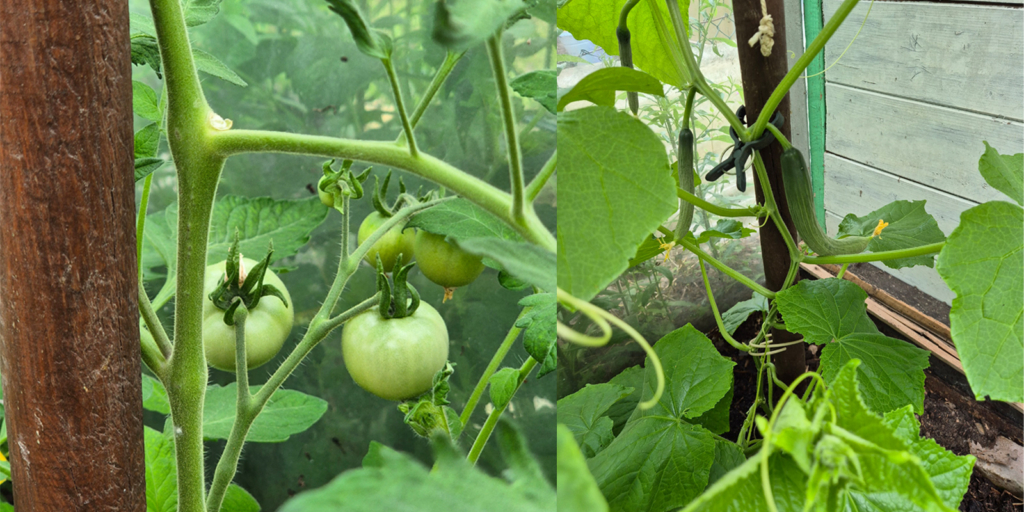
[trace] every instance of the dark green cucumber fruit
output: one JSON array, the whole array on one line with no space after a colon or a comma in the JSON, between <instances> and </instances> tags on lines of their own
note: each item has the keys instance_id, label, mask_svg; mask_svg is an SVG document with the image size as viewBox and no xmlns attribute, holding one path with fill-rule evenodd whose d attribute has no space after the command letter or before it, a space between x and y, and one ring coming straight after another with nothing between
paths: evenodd
<instances>
[{"instance_id":1,"label":"dark green cucumber fruit","mask_svg":"<svg viewBox=\"0 0 1024 512\"><path fill-rule=\"evenodd\" d=\"M677 167L679 188L692 194L694 190L694 174L693 170L694 162L694 136L690 128L685 128L680 131L678 142L678 162ZM693 217L694 205L687 201L679 199L680 211L675 231L676 238L678 239L684 236L690 229Z\"/></svg>"},{"instance_id":2,"label":"dark green cucumber fruit","mask_svg":"<svg viewBox=\"0 0 1024 512\"><path fill-rule=\"evenodd\" d=\"M783 152L781 159L781 167L785 192L790 212L799 235L811 250L822 256L853 254L863 252L867 247L872 237L853 236L836 239L830 238L824 231L816 219L810 180L805 159L798 149L791 147Z\"/></svg>"},{"instance_id":3,"label":"dark green cucumber fruit","mask_svg":"<svg viewBox=\"0 0 1024 512\"><path fill-rule=\"evenodd\" d=\"M621 26L616 29L616 35L618 40L620 61L621 65L628 68L633 69L633 63L631 47L631 35L629 29ZM627 98L630 109L635 116L638 112L638 92L627 92Z\"/></svg>"}]
</instances>

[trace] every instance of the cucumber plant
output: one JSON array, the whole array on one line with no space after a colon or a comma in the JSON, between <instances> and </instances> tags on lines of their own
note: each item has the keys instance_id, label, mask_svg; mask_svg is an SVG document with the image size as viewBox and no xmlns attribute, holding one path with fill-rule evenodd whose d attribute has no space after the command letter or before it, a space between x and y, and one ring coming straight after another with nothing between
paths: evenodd
<instances>
[{"instance_id":1,"label":"cucumber plant","mask_svg":"<svg viewBox=\"0 0 1024 512\"><path fill-rule=\"evenodd\" d=\"M465 509L482 509L495 500L521 510L550 509L556 499L520 429L502 417L529 376L542 377L555 367L555 238L534 205L557 166L551 150L525 158L522 139L546 116L555 75L544 70L509 77L531 34L551 34L554 2L440 2L433 6L383 0L369 3L346 0L309 0L296 5L291 25L270 26L248 17L281 8L275 1L248 9L234 0L149 0L148 10L132 14L132 56L136 71L157 73L133 84L133 110L148 123L136 133L136 179L142 188L138 220L139 298L142 358L150 373L143 378L145 408L168 416L162 429L145 429L149 511L248 511L261 509L252 495L233 483L246 442L281 442L313 425L327 413L329 402L282 386L320 343L341 328L346 362L357 384L390 401L409 426L408 435L428 438L438 458L434 470L384 445L371 442L362 468L346 472L329 484L289 499L279 510L339 510L392 509L449 510L444 502L424 499L424 493L456 493ZM437 311L429 302L440 290L419 290L409 281L412 240L386 256L381 244L419 231L499 271L506 293L494 295L492 307L515 307L519 314L500 343L488 344L493 353L485 368L449 364L449 339L444 319L473 320L456 305ZM429 154L451 142L417 126L447 87L466 89L467 83L450 80L457 65L473 59L490 64L489 77L470 89L497 122L488 167L507 169L508 192L460 168L471 162L456 155L443 159ZM309 200L216 196L227 161L244 160L230 171L264 165L276 154L328 159ZM195 46L195 31L209 22L240 33L269 51L270 68L291 37L311 35L320 49L333 43L331 59L295 63L290 72L263 77L251 62L236 71ZM290 295L267 265L289 265L330 214L330 235L340 241L340 257L325 297L308 299L293 286ZM279 304L289 310L275 318L274 349L280 345L282 323L304 315L305 333L279 357L246 357L260 307ZM444 190L412 194L403 183L396 203L384 204L385 187L364 194L370 164ZM208 385L211 352L204 351L204 323L221 322L217 366L235 372L228 386ZM322 114L341 111L351 115L350 126L332 119L324 128L358 137L297 133L296 113ZM249 103L227 102L218 86L200 82L199 71L241 87L257 78L263 97ZM515 478L515 486L474 468L493 436ZM356 74L350 96L324 97L322 77L345 76L346 66L382 78L383 88ZM410 63L425 32L444 55L437 66ZM413 344L406 353L388 346L386 371L375 366L381 343L397 330ZM352 234L353 211L365 211L359 199L387 212ZM357 274L374 270L360 263L372 252L378 287L360 296ZM148 213L152 192L160 187L174 191L174 201L163 210ZM227 441L213 470L207 473L205 440ZM520 364L506 366L505 359L522 332L526 356ZM392 118L396 141L373 140L370 126L383 126ZM265 383L249 385L249 365L270 367ZM415 378L398 384L379 372L403 372L416 365ZM295 98L308 95L343 106L311 108ZM207 264L228 261L213 270L213 293L203 292ZM429 73L426 87L414 87L409 68ZM269 171L288 175L282 181L302 180L295 165ZM478 429L472 421L482 399L491 402ZM317 302L313 311L295 311L296 303ZM235 105L235 111L215 111L210 103ZM367 477L380 484L368 490L359 483ZM249 176L234 182L235 188L247 188ZM152 298L145 284L161 286ZM254 267L243 255L264 259ZM523 126L523 115L533 117L533 125ZM457 94L445 103L468 101ZM173 177L160 170L173 163ZM327 42L317 33L326 26Z\"/></svg>"},{"instance_id":2,"label":"cucumber plant","mask_svg":"<svg viewBox=\"0 0 1024 512\"><path fill-rule=\"evenodd\" d=\"M689 34L707 29L684 22L689 2L674 0L569 0L558 7L558 25L578 39L589 39L610 53L621 52L623 66L597 70L560 96L557 139L564 163L561 171L557 297L562 308L557 326L560 344L602 347L618 328L648 353L645 364L624 370L605 383L590 385L558 400L559 486L568 485L575 491L559 495L559 510L665 511L956 510L965 494L975 457L955 455L920 435L916 415L923 413L926 351L881 333L866 313L866 292L841 277L850 263L879 261L892 268L933 266L957 295L950 314L953 338L975 397L1014 402L1024 400L1024 351L1021 243L1024 239L1023 154L1005 155L985 144L978 168L986 181L1013 201L989 201L963 212L959 226L946 237L921 201L896 201L864 216L846 215L835 237L828 237L815 216L805 160L771 121L781 100L859 1L845 0L778 85L750 127L733 112L702 75ZM740 425L730 425L734 361L721 355L705 335L688 324L669 333L652 345L633 326L600 307L594 299L607 286L631 268L676 246L694 254L720 336L744 357L751 357L756 375L754 400ZM696 96L716 107L737 138L736 185L741 188L742 159L748 153L766 200L749 208L725 206L696 195L682 174L690 165L689 119L676 123L681 147L675 148L636 115L634 93L650 95L658 105L677 97L688 119ZM773 292L703 247L717 234L693 221L689 209L778 226L792 262L782 288ZM762 323L751 339L734 339L736 319L718 309L706 266L751 289L755 298L737 307L745 313L762 311ZM819 346L821 366L789 383L780 380L772 357L784 350L804 350L807 343ZM759 145L769 142L783 146L783 184L769 182ZM797 282L801 262L842 265L839 278ZM803 245L789 234L771 189L783 189ZM777 343L770 334L775 327L803 336L794 342ZM666 148L676 150L679 176L674 178ZM628 104L617 110L615 91L629 92ZM574 101L588 101L592 104L566 109ZM678 213L675 229L663 225ZM999 307L982 309L985 302L997 300Z\"/></svg>"}]
</instances>

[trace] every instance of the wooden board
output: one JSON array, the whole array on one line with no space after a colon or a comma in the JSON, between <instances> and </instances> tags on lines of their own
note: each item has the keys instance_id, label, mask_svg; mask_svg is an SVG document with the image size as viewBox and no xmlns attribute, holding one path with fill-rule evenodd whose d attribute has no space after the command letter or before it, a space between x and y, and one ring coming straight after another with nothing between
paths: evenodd
<instances>
[{"instance_id":1,"label":"wooden board","mask_svg":"<svg viewBox=\"0 0 1024 512\"><path fill-rule=\"evenodd\" d=\"M923 266L919 266L897 269L890 268L879 262L872 262L871 264L929 295L950 305L955 295L940 277L935 269ZM836 233L841 218L831 212L826 212L826 224L830 233Z\"/></svg>"},{"instance_id":2,"label":"wooden board","mask_svg":"<svg viewBox=\"0 0 1024 512\"><path fill-rule=\"evenodd\" d=\"M826 150L844 157L885 171L920 184L977 202L1007 199L1005 195L988 185L978 171L978 161L984 150L983 139L1003 154L1024 153L1024 124L1017 122L923 103L836 84L827 84L828 100ZM826 197L830 191L826 186Z\"/></svg>"},{"instance_id":3,"label":"wooden board","mask_svg":"<svg viewBox=\"0 0 1024 512\"><path fill-rule=\"evenodd\" d=\"M1024 9L1003 6L916 2L876 2L860 34L840 61L825 74L829 81L941 105L995 115L1019 121L1024 119ZM836 32L824 51L826 67L837 61L858 30L870 4L866 1L860 3ZM826 19L832 16L841 0L822 0Z\"/></svg>"}]
</instances>

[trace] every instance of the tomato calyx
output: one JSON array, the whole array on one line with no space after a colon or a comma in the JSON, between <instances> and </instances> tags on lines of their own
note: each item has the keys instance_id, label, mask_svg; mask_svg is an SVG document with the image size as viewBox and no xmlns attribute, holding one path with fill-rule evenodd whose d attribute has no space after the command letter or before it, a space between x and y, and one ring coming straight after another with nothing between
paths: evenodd
<instances>
[{"instance_id":1,"label":"tomato calyx","mask_svg":"<svg viewBox=\"0 0 1024 512\"><path fill-rule=\"evenodd\" d=\"M407 189L403 179L399 178L399 194L394 203L390 205L387 202L387 193L392 174L390 169L381 183L376 175L375 178L375 185L372 200L374 208L383 218L390 218L405 205L413 205L430 200L441 195L438 191L430 191L422 195L422 187L418 188L415 194L410 194Z\"/></svg>"},{"instance_id":2,"label":"tomato calyx","mask_svg":"<svg viewBox=\"0 0 1024 512\"><path fill-rule=\"evenodd\" d=\"M229 249L225 265L225 275L216 289L208 296L217 308L225 311L224 322L230 326L234 326L234 314L240 304L244 304L247 310L254 310L262 298L269 295L279 298L287 308L288 302L281 290L271 284L264 284L264 277L269 267L270 259L273 253L272 243L268 249L267 255L251 269L247 271L243 268L241 255L238 250L239 240L239 235L236 229L235 240Z\"/></svg>"},{"instance_id":3,"label":"tomato calyx","mask_svg":"<svg viewBox=\"0 0 1024 512\"><path fill-rule=\"evenodd\" d=\"M416 434L422 437L429 438L436 432L441 431L454 440L458 438L464 427L458 415L452 408L448 407L447 395L450 389L449 380L454 371L452 363L448 362L445 366L434 375L431 389L415 399L402 402L398 406L399 411L405 414L404 422L411 427Z\"/></svg>"},{"instance_id":4,"label":"tomato calyx","mask_svg":"<svg viewBox=\"0 0 1024 512\"><path fill-rule=\"evenodd\" d=\"M361 199L364 194L362 183L366 181L373 167L366 168L360 175L351 171L353 160L345 160L337 172L332 169L335 159L324 162L322 166L323 174L317 185L317 191L321 201L325 206L332 207L343 213L343 197L354 199Z\"/></svg>"},{"instance_id":5,"label":"tomato calyx","mask_svg":"<svg viewBox=\"0 0 1024 512\"><path fill-rule=\"evenodd\" d=\"M385 270L379 253L376 258L377 264L377 289L379 293L378 312L383 319L398 319L412 316L418 308L421 302L420 296L417 290L407 281L408 273L414 265L413 262L402 267L402 254L399 255L394 266L393 285Z\"/></svg>"}]
</instances>

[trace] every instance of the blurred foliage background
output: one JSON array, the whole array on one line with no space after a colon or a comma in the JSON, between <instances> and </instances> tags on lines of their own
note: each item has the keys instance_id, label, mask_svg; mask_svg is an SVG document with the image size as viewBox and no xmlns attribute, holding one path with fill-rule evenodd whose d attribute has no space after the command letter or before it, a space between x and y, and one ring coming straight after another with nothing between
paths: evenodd
<instances>
[{"instance_id":1,"label":"blurred foliage background","mask_svg":"<svg viewBox=\"0 0 1024 512\"><path fill-rule=\"evenodd\" d=\"M248 84L245 88L200 72L210 106L238 128L276 130L370 140L395 140L401 129L385 71L378 61L359 53L343 20L329 10L323 0L224 0L215 19L190 31L194 46L217 57ZM432 458L428 443L409 430L395 404L366 393L354 383L343 366L339 329L320 344L283 386L323 398L330 404L327 413L313 428L280 444L247 444L235 481L251 492L266 510L276 510L290 495L321 486L343 470L360 467L371 439L412 454L429 464ZM506 153L491 71L484 47L469 49L439 93L416 130L419 148L503 189L509 190ZM496 271L489 269L474 283L456 291L454 299L442 304L442 290L414 270L411 281L446 320L451 340L450 359L456 366L450 397L454 408L461 411L474 385L520 310L516 302L528 292L512 292L499 286ZM394 37L396 70L408 105L415 106L446 54L431 38L435 2L425 0L361 1L373 25ZM296 325L278 358L250 373L253 384L263 383L294 346L328 290L339 259L340 215L334 210L297 255L277 263L295 303ZM229 158L217 195L269 196L279 200L311 198L321 173L322 158L259 154ZM555 376L527 380L505 415L519 423L552 484L555 471ZM534 70L555 68L555 21L533 18L519 21L505 31L504 42L510 78ZM519 122L527 181L539 170L555 148L555 118L536 102L513 95ZM166 165L155 173L148 212L158 212L174 202L176 182L172 165ZM375 274L365 263L343 292L339 312L375 293ZM553 230L555 218L554 177L535 205L543 221ZM493 439L480 459L480 466L496 475L503 467ZM465 450L481 427L489 407L480 406L461 438ZM149 67L133 66L133 78L161 91L162 83ZM369 194L353 205L352 230L372 209ZM505 359L505 366L519 366L528 356L519 343ZM208 480L224 441L208 443ZM132 13L150 15L146 0L129 0ZM234 375L211 369L211 383L227 384ZM432 184L398 171L412 190ZM173 315L173 300L159 312L167 326ZM148 425L162 430L162 419L147 411ZM160 288L158 281L149 283L151 297ZM389 169L377 167L373 173L382 177ZM161 156L169 160L167 147L160 148Z\"/></svg>"}]
</instances>

